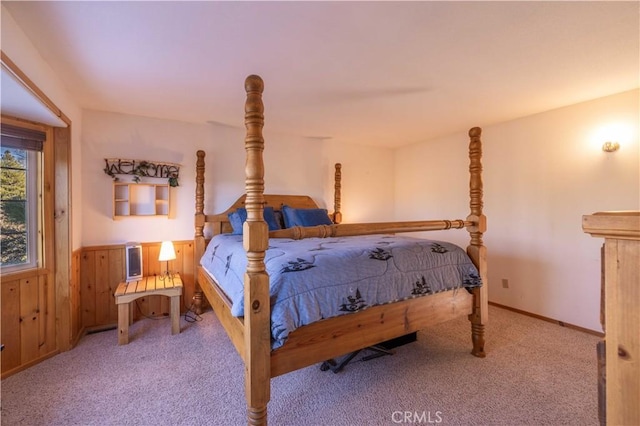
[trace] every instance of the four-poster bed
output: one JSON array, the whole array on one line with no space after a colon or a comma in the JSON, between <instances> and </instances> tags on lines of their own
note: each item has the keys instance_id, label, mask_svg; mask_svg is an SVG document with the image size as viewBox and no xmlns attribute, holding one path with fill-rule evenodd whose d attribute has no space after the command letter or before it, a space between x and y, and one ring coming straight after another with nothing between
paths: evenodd
<instances>
[{"instance_id":1,"label":"four-poster bed","mask_svg":"<svg viewBox=\"0 0 640 426\"><path fill-rule=\"evenodd\" d=\"M212 215L204 214L204 151L198 151L196 169L195 260L199 262L206 250L204 228L206 223L212 227L214 238L228 237L220 234L236 233L235 240L241 241L246 253L243 281L242 317L232 313L233 299L201 265L197 265L197 284L208 300L245 364L245 386L249 424L266 424L271 378L282 374L371 346L467 314L471 323L473 355L484 358L484 328L487 318L486 251L482 239L486 226L486 219L482 212L483 204L480 128L474 128L469 131L470 213L465 220L444 220L359 224L341 224L340 199L340 164L336 165L334 210L331 223L311 227L297 226L271 231L266 219L267 211L280 212L287 208L300 209L318 209L317 204L308 196L264 194L263 129L264 122L262 97L263 83L260 77L252 75L244 81L247 97L245 105L246 193L223 213ZM339 238L344 239L359 235L381 235L465 227L470 234L470 244L466 251L479 276L478 283L467 287L468 291L456 288L422 296L405 298L371 306L364 309L302 325L290 332L282 344L274 349L271 325L273 296L270 292L270 276L265 265L271 261L266 250L280 238L291 240L310 238L333 240ZM241 231L234 230L229 216L239 209L245 209L246 217Z\"/></svg>"}]
</instances>

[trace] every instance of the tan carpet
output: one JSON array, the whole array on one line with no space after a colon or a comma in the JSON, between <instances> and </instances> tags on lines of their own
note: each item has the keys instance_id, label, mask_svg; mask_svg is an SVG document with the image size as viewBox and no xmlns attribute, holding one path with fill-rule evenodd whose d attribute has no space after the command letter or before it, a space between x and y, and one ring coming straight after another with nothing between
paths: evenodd
<instances>
[{"instance_id":1,"label":"tan carpet","mask_svg":"<svg viewBox=\"0 0 640 426\"><path fill-rule=\"evenodd\" d=\"M273 425L384 425L407 424L474 425L597 425L596 337L492 306L487 331L487 358L479 359L470 355L470 325L464 318L418 333L418 341L398 348L395 355L367 361L356 360L339 373L324 372L316 365L273 379L268 421ZM1 381L2 425L246 425L242 363L213 313L207 312L201 322L189 323L181 319L182 334L171 336L169 320L141 320L132 325L129 345L117 346L116 330L85 336L77 347Z\"/></svg>"}]
</instances>

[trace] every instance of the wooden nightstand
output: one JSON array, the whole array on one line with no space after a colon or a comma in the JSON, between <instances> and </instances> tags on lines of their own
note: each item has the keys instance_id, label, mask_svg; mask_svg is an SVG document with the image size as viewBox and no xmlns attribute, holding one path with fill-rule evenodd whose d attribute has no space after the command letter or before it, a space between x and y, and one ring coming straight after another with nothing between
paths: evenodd
<instances>
[{"instance_id":1,"label":"wooden nightstand","mask_svg":"<svg viewBox=\"0 0 640 426\"><path fill-rule=\"evenodd\" d=\"M172 335L180 333L180 298L183 288L183 283L178 273L166 277L152 276L144 277L137 281L133 281L128 283L122 282L119 284L114 295L116 303L118 307L118 344L123 345L128 344L129 336L130 312L130 303L139 298L148 296L157 295L170 297L170 311Z\"/></svg>"}]
</instances>

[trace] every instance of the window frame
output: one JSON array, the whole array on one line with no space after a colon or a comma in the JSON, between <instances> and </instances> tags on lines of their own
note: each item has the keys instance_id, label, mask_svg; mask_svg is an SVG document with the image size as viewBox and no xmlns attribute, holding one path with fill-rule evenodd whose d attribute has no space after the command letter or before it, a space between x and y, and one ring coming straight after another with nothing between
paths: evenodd
<instances>
[{"instance_id":1,"label":"window frame","mask_svg":"<svg viewBox=\"0 0 640 426\"><path fill-rule=\"evenodd\" d=\"M0 264L0 272L1 276L44 268L45 261L44 238L47 224L44 219L46 206L44 194L45 176L45 162L47 146L44 142L39 145L26 142L23 147L9 144L8 148L27 151L26 170L26 202L25 221L27 225L27 261L23 263L6 265ZM40 126L33 127L28 125L20 125L7 124L3 116L2 127L21 128L26 132L33 131L45 134L49 132L42 132ZM4 155L4 149L0 154Z\"/></svg>"}]
</instances>

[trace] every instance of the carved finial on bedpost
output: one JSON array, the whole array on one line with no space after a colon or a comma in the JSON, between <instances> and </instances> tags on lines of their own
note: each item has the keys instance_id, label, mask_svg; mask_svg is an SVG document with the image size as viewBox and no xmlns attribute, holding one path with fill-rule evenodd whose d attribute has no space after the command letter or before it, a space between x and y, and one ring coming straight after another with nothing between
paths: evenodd
<instances>
[{"instance_id":1,"label":"carved finial on bedpost","mask_svg":"<svg viewBox=\"0 0 640 426\"><path fill-rule=\"evenodd\" d=\"M473 355L480 357L486 357L484 349L485 339L484 327L488 318L488 293L486 248L483 244L483 234L486 230L486 218L483 213L482 151L481 130L478 126L469 130L470 141L469 145L470 199L470 214L466 219L474 224L466 228L470 234L470 244L467 251L477 268L483 283L482 287L473 288L474 299L473 312L469 317L472 327Z\"/></svg>"},{"instance_id":2,"label":"carved finial on bedpost","mask_svg":"<svg viewBox=\"0 0 640 426\"><path fill-rule=\"evenodd\" d=\"M262 212L264 201L264 165L263 161L264 141L262 133L262 129L264 125L264 107L262 99L262 93L264 88L264 84L261 78L256 75L249 75L245 81L245 88L247 96L245 106L245 118L246 136L245 140L246 160L245 168L246 176L245 184L246 200L246 205L249 221L264 221L262 217Z\"/></svg>"},{"instance_id":3,"label":"carved finial on bedpost","mask_svg":"<svg viewBox=\"0 0 640 426\"><path fill-rule=\"evenodd\" d=\"M334 188L334 207L333 222L337 224L341 223L342 219L341 208L341 167L342 167L341 163L335 163Z\"/></svg>"},{"instance_id":4,"label":"carved finial on bedpost","mask_svg":"<svg viewBox=\"0 0 640 426\"><path fill-rule=\"evenodd\" d=\"M243 227L243 244L246 251L248 263L244 278L244 288L245 387L249 425L267 424L267 405L270 398L270 353L271 349L270 332L269 276L266 272L264 261L265 253L268 246L268 227L263 217L264 197L264 166L263 159L264 141L262 133L264 122L262 94L264 87L263 79L256 75L251 75L245 79L246 98L245 109L245 118L246 136L245 141L246 159L245 170L246 176L245 183L247 219Z\"/></svg>"},{"instance_id":5,"label":"carved finial on bedpost","mask_svg":"<svg viewBox=\"0 0 640 426\"><path fill-rule=\"evenodd\" d=\"M482 235L486 230L486 219L483 213L483 188L482 173L483 169L481 160L482 156L481 130L478 126L469 130L470 141L469 146L469 155L470 163L469 167L470 177L470 214L468 220L476 222L475 226L469 228L471 239L471 245L480 246L483 244Z\"/></svg>"}]
</instances>

